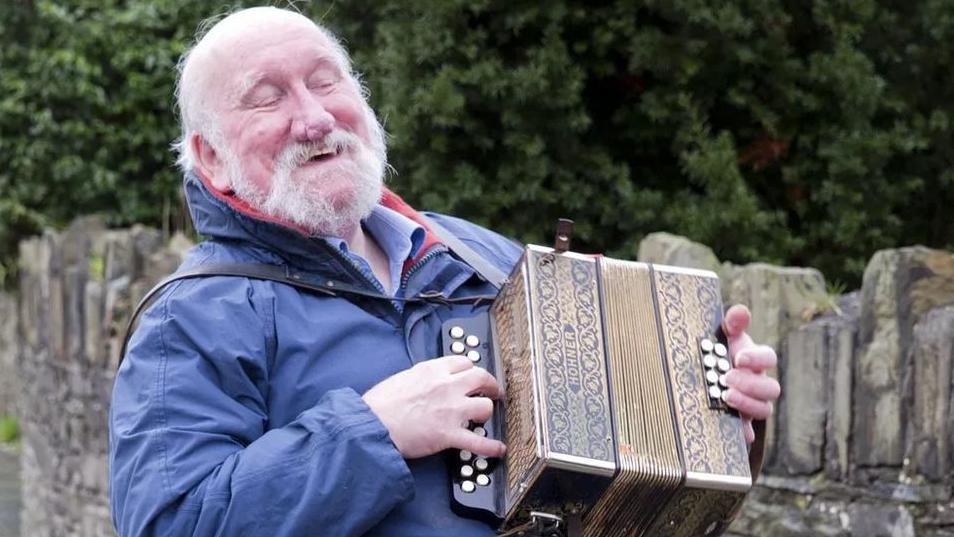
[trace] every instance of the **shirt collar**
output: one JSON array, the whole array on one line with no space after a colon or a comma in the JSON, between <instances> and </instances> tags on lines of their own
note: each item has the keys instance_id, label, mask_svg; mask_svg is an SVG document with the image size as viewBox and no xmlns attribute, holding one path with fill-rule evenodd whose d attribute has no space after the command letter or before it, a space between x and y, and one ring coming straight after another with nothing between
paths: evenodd
<instances>
[{"instance_id":1,"label":"shirt collar","mask_svg":"<svg viewBox=\"0 0 954 537\"><path fill-rule=\"evenodd\" d=\"M389 208L379 204L375 207L370 215L362 221L365 230L370 234L381 249L388 256L390 273L392 281L392 288L397 290L405 261L415 257L424 243L426 232L423 227L405 216ZM355 255L350 252L346 241L337 237L327 236L323 239L347 255Z\"/></svg>"}]
</instances>

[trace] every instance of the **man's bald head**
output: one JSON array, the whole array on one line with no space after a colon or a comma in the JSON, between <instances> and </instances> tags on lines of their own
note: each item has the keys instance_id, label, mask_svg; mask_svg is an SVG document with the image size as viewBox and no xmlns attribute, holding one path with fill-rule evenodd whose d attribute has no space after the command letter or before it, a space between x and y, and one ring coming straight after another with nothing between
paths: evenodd
<instances>
[{"instance_id":1,"label":"man's bald head","mask_svg":"<svg viewBox=\"0 0 954 537\"><path fill-rule=\"evenodd\" d=\"M193 47L185 52L179 61L176 96L180 116L181 138L174 145L178 153L178 163L184 172L192 170L195 164L195 154L188 139L196 132L214 144L221 144L221 134L217 127L216 108L222 99L244 89L240 87L223 88L221 84L230 61L234 59L238 45L251 36L279 29L300 27L314 29L318 36L333 53L334 61L358 91L364 93L353 70L346 50L331 32L299 13L274 7L254 7L233 12L223 18L213 17L200 24Z\"/></svg>"}]
</instances>

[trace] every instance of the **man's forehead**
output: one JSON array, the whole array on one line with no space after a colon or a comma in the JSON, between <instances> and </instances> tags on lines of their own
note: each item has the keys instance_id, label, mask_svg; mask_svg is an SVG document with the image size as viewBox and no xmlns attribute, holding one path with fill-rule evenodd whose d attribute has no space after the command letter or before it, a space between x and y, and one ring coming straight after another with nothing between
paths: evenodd
<instances>
[{"instance_id":1,"label":"man's forehead","mask_svg":"<svg viewBox=\"0 0 954 537\"><path fill-rule=\"evenodd\" d=\"M217 86L231 95L237 95L260 81L286 74L286 69L292 60L305 62L316 67L322 64L342 68L341 61L331 41L310 22L306 24L249 24L226 35L218 36L207 51L206 68L216 73L213 79L218 80Z\"/></svg>"}]
</instances>

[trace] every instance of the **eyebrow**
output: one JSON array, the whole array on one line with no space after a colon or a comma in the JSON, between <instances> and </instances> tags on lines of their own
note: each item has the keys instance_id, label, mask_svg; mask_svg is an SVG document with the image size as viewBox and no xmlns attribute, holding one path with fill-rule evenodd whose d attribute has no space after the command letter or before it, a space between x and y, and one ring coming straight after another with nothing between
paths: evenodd
<instances>
[{"instance_id":1,"label":"eyebrow","mask_svg":"<svg viewBox=\"0 0 954 537\"><path fill-rule=\"evenodd\" d=\"M237 102L242 102L252 90L261 84L269 81L273 74L268 72L257 72L241 79L236 88L232 93L232 97L237 97ZM309 73L311 73L323 67L331 67L335 69L340 76L344 77L346 74L340 64L331 56L325 55L318 58L314 63Z\"/></svg>"}]
</instances>

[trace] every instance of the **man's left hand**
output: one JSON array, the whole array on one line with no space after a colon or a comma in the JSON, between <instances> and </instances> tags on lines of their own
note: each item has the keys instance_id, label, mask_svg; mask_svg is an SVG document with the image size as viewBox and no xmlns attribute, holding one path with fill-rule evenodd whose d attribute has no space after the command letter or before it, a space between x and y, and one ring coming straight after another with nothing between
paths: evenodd
<instances>
[{"instance_id":1,"label":"man's left hand","mask_svg":"<svg viewBox=\"0 0 954 537\"><path fill-rule=\"evenodd\" d=\"M773 413L773 402L779 398L780 386L777 380L766 375L765 371L776 367L777 357L774 349L768 345L757 345L745 331L750 324L751 314L747 307L740 305L734 305L724 314L723 329L726 336L730 355L733 359L735 367L726 374L726 381L728 388L725 398L728 405L738 410L743 418L743 429L746 442L750 443L754 441L755 436L752 424L753 419L761 420L766 419Z\"/></svg>"}]
</instances>

